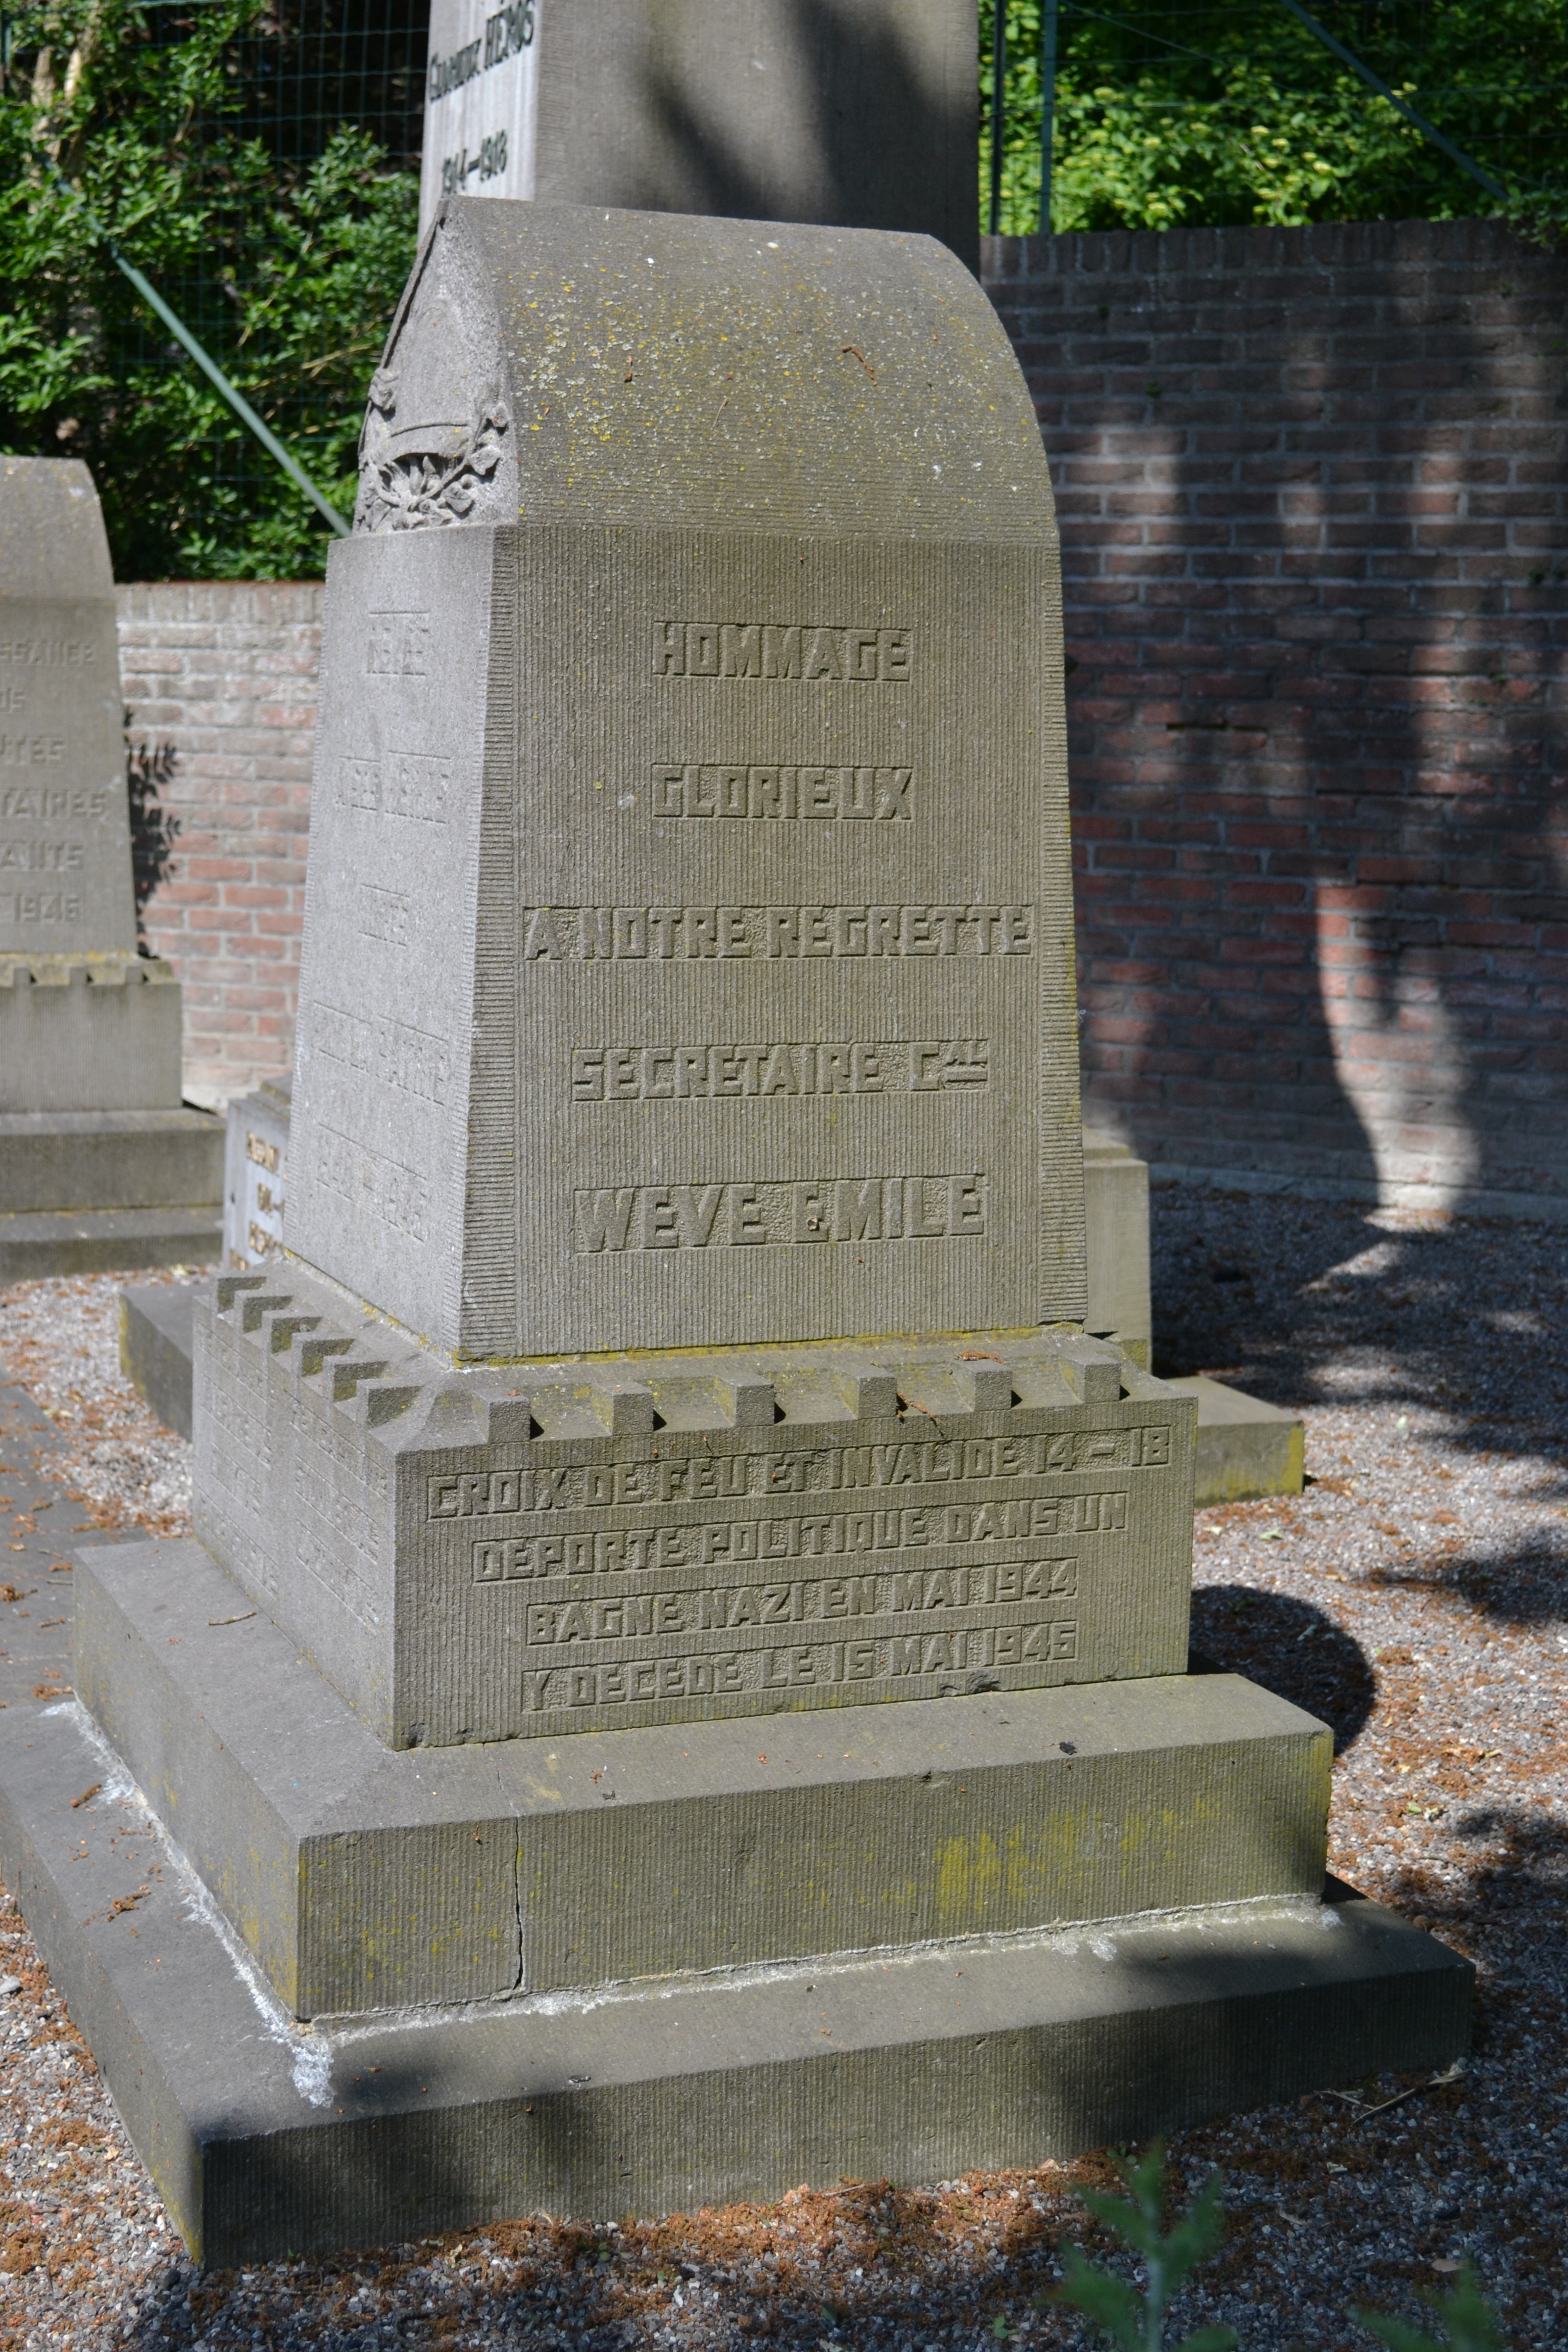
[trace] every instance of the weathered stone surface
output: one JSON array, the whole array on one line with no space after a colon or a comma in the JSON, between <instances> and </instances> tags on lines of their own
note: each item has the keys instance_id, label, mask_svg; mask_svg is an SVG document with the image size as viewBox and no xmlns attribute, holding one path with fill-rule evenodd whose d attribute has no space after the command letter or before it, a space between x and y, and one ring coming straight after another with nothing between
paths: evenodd
<instances>
[{"instance_id":1,"label":"weathered stone surface","mask_svg":"<svg viewBox=\"0 0 1568 2352\"><path fill-rule=\"evenodd\" d=\"M1178 1676L853 1710L819 1749L820 1721L803 1716L771 1726L763 1748L748 1725L721 1722L391 1754L195 1543L98 1547L77 1555L74 1684L80 1696L289 2008L302 2016L550 1990L956 1936L1005 1933L1208 1905L1318 1895L1324 1860L1331 1736L1324 1726L1235 1676Z\"/></svg>"},{"instance_id":2,"label":"weathered stone surface","mask_svg":"<svg viewBox=\"0 0 1568 2352\"><path fill-rule=\"evenodd\" d=\"M214 1116L192 1108L154 1110L0 1113L0 1214L78 1210L129 1210L195 1206L209 1212L215 1234L220 1226L223 1126Z\"/></svg>"},{"instance_id":3,"label":"weathered stone surface","mask_svg":"<svg viewBox=\"0 0 1568 2352\"><path fill-rule=\"evenodd\" d=\"M972 268L978 262L976 12L965 0L840 0L829 10L784 0L596 0L592 11L472 0L434 0L426 77L420 226L426 232L443 196L454 194L924 232L947 242Z\"/></svg>"},{"instance_id":4,"label":"weathered stone surface","mask_svg":"<svg viewBox=\"0 0 1568 2352\"><path fill-rule=\"evenodd\" d=\"M858 1330L973 1331L1081 1318L1084 1277L1058 569L1048 476L1018 368L984 297L954 258L927 240L493 203L453 203L430 244L377 376L359 536L331 553L293 1109L289 1249L457 1358L826 1339Z\"/></svg>"},{"instance_id":5,"label":"weathered stone surface","mask_svg":"<svg viewBox=\"0 0 1568 2352\"><path fill-rule=\"evenodd\" d=\"M945 1344L900 1341L544 1363L458 1373L286 1261L276 1276L219 1276L195 1317L195 1533L292 1635L380 1736L395 1747L500 1738L1176 1673L1184 1667L1190 1583L1193 1409L1108 1346L1070 1330Z\"/></svg>"},{"instance_id":6,"label":"weathered stone surface","mask_svg":"<svg viewBox=\"0 0 1568 2352\"><path fill-rule=\"evenodd\" d=\"M1151 1365L1152 1316L1148 1167L1112 1136L1086 1128L1083 1139L1088 1291L1084 1328L1094 1333L1113 1337L1147 1369Z\"/></svg>"},{"instance_id":7,"label":"weathered stone surface","mask_svg":"<svg viewBox=\"0 0 1568 2352\"><path fill-rule=\"evenodd\" d=\"M1010 1936L625 1985L611 1993L545 1994L373 2018L336 2032L297 2027L266 1986L75 1709L0 1716L0 1867L179 2227L200 2262L231 2263L380 2242L541 2210L591 2218L773 2197L797 2183L881 2177L910 2183L1069 2156L1298 2095L1379 2071L1446 2065L1468 2048L1473 1970L1435 1939L1339 1887L1329 1903L1258 1905L1121 1923L1112 1930ZM85 1810L69 1801L94 1780L105 1786ZM153 1891L126 1914L117 1899L144 1884Z\"/></svg>"},{"instance_id":8,"label":"weathered stone surface","mask_svg":"<svg viewBox=\"0 0 1568 2352\"><path fill-rule=\"evenodd\" d=\"M205 1112L183 1108L0 1114L0 1281L144 1265L211 1263L217 1255L221 1233L222 1123Z\"/></svg>"},{"instance_id":9,"label":"weathered stone surface","mask_svg":"<svg viewBox=\"0 0 1568 2352\"><path fill-rule=\"evenodd\" d=\"M221 1209L216 1201L207 1207L58 1211L0 1214L0 1283L145 1267L201 1265L216 1261L221 1240Z\"/></svg>"},{"instance_id":10,"label":"weathered stone surface","mask_svg":"<svg viewBox=\"0 0 1568 2352\"><path fill-rule=\"evenodd\" d=\"M101 515L90 474L80 462L0 457L0 954L68 954L74 950L135 954L136 939L113 583Z\"/></svg>"},{"instance_id":11,"label":"weathered stone surface","mask_svg":"<svg viewBox=\"0 0 1568 2352\"><path fill-rule=\"evenodd\" d=\"M286 1166L289 1129L290 1080L265 1081L254 1093L232 1099L227 1106L225 1163L223 1265L241 1271L274 1257L281 1247L283 1212L287 1187Z\"/></svg>"},{"instance_id":12,"label":"weathered stone surface","mask_svg":"<svg viewBox=\"0 0 1568 2352\"><path fill-rule=\"evenodd\" d=\"M195 1285L189 1281L134 1286L120 1294L119 1358L121 1371L165 1424L188 1440L192 1433L192 1352Z\"/></svg>"},{"instance_id":13,"label":"weathered stone surface","mask_svg":"<svg viewBox=\"0 0 1568 2352\"><path fill-rule=\"evenodd\" d=\"M1194 1504L1205 1505L1301 1492L1304 1474L1304 1425L1301 1416L1203 1375L1179 1378L1169 1383L1177 1392L1195 1398L1198 1409L1194 1486Z\"/></svg>"}]
</instances>

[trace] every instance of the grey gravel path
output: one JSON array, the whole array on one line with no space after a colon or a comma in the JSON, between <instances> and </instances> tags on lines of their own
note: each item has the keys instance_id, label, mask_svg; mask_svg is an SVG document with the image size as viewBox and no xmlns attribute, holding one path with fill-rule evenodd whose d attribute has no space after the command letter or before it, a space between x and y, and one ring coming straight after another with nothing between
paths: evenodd
<instances>
[{"instance_id":1,"label":"grey gravel path","mask_svg":"<svg viewBox=\"0 0 1568 2352\"><path fill-rule=\"evenodd\" d=\"M1229 2238L1177 2317L1232 2322L1247 2352L1344 2352L1372 2341L1344 2315L1352 2300L1407 2310L1469 2252L1502 2306L1512 2352L1562 2352L1568 2340L1563 2182L1568 2179L1568 1720L1563 1704L1568 1647L1568 1237L1552 1230L1375 1214L1341 1205L1163 1192L1154 1208L1160 1369L1210 1371L1307 1412L1309 1487L1297 1501L1220 1507L1198 1515L1194 1637L1205 1653L1315 1709L1337 1729L1333 1868L1474 1956L1482 1972L1477 2056L1456 2082L1361 2084L1179 2137L1173 2159L1193 2186L1217 2162L1228 2176ZM0 2347L969 2347L1083 2343L1076 2320L1045 2303L1064 2233L1090 2245L1071 2187L1109 2178L1103 2161L895 2191L875 2182L665 2221L579 2228L537 2218L349 2260L195 2278L14 1914L1 1913L0 2075ZM43 1484L0 1482L47 1551L58 1519L127 1521L143 1493L159 1532L180 1532L185 1449L147 1426L113 1370L111 1280L0 1292L0 1370L53 1409ZM0 1637L16 1643L16 1603L0 1605ZM60 1470L92 1504L72 1510Z\"/></svg>"}]
</instances>

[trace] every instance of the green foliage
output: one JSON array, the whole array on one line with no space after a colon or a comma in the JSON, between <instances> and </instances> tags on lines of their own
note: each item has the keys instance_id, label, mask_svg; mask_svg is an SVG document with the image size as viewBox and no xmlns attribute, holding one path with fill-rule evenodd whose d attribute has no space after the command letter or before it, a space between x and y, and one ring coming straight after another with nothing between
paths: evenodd
<instances>
[{"instance_id":1,"label":"green foliage","mask_svg":"<svg viewBox=\"0 0 1568 2352\"><path fill-rule=\"evenodd\" d=\"M357 436L367 383L413 256L418 188L363 131L342 126L306 164L284 165L237 130L236 41L263 26L267 0L218 0L187 11L123 0L49 0L16 12L0 100L0 448L10 454L81 457L94 468L119 576L310 576L321 571L327 533L321 519L142 303L75 203L54 184L43 159L55 163L135 266L142 269L335 505L352 512Z\"/></svg>"},{"instance_id":2,"label":"green foliage","mask_svg":"<svg viewBox=\"0 0 1568 2352\"><path fill-rule=\"evenodd\" d=\"M1423 2297L1436 2312L1441 2332L1435 2336L1395 2317L1354 2308L1350 2315L1393 2352L1506 2352L1497 2315L1482 2293L1472 2267L1466 2262L1451 2292L1445 2295L1426 2292Z\"/></svg>"},{"instance_id":3,"label":"green foliage","mask_svg":"<svg viewBox=\"0 0 1568 2352\"><path fill-rule=\"evenodd\" d=\"M1358 78L1275 0L1060 1L1050 224L1055 230L1228 223L1293 226L1319 219L1473 216L1499 208L1484 189ZM1521 226L1549 233L1568 225L1568 16L1560 0L1385 0L1373 11L1342 0L1309 0L1312 14L1510 192L1508 210ZM1002 232L1030 235L1039 226L1042 0L1010 0ZM982 93L989 113L992 8L981 0ZM989 191L989 120L983 121L982 187Z\"/></svg>"},{"instance_id":4,"label":"green foliage","mask_svg":"<svg viewBox=\"0 0 1568 2352\"><path fill-rule=\"evenodd\" d=\"M1142 2159L1118 2161L1130 2195L1127 2199L1088 2189L1077 2193L1090 2213L1142 2259L1148 2284L1142 2292L1119 2274L1089 2262L1076 2247L1062 2249L1066 2275L1051 2299L1075 2305L1122 2352L1163 2352L1165 2312L1191 2271L1216 2249L1222 2231L1222 2175L1214 2172L1184 2215L1179 2216L1167 2232L1163 2223L1166 2193L1163 2142L1155 2141ZM1228 2326L1208 2325L1187 2336L1174 2352L1232 2352L1238 2339Z\"/></svg>"}]
</instances>

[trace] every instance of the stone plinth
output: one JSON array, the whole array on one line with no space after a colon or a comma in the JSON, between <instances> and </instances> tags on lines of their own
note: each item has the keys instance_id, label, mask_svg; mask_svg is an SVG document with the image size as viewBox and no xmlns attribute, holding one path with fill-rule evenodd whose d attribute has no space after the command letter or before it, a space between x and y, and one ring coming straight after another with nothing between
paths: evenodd
<instances>
[{"instance_id":1,"label":"stone plinth","mask_svg":"<svg viewBox=\"0 0 1568 2352\"><path fill-rule=\"evenodd\" d=\"M220 1276L201 1303L195 1339L195 1529L211 1552L282 1623L382 1738L396 1747L842 1706L989 1687L1009 1690L1184 1670L1191 1572L1193 1410L1109 1347L1069 1330L952 1344L904 1342L580 1360L458 1374L286 1263L276 1276Z\"/></svg>"},{"instance_id":2,"label":"stone plinth","mask_svg":"<svg viewBox=\"0 0 1568 2352\"><path fill-rule=\"evenodd\" d=\"M171 967L164 961L139 956L79 953L44 956L0 955L0 1114L162 1109L176 1108L181 1100L181 990Z\"/></svg>"}]
</instances>

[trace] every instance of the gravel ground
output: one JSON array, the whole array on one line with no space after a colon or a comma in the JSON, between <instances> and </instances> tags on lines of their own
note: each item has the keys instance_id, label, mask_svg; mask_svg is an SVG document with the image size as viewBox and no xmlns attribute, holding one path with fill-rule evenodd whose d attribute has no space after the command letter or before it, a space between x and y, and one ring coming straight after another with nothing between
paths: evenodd
<instances>
[{"instance_id":1,"label":"gravel ground","mask_svg":"<svg viewBox=\"0 0 1568 2352\"><path fill-rule=\"evenodd\" d=\"M139 1527L160 1536L188 1536L191 1491L190 1446L160 1422L120 1373L119 1294L127 1282L144 1286L186 1279L192 1268L172 1269L42 1280L0 1288L0 1376L24 1385L46 1412L65 1444L58 1466L72 1493L103 1528Z\"/></svg>"},{"instance_id":2,"label":"gravel ground","mask_svg":"<svg viewBox=\"0 0 1568 2352\"><path fill-rule=\"evenodd\" d=\"M1500 2306L1512 2352L1560 2352L1568 2340L1563 2193L1567 2153L1564 1721L1568 1253L1560 1234L1317 1204L1168 1192L1155 1196L1158 1369L1208 1371L1306 1412L1310 1484L1300 1498L1199 1513L1194 1639L1215 1663L1247 1672L1332 1722L1340 1744L1331 1859L1335 1871L1474 1957L1481 1972L1476 2056L1458 2080L1360 2084L1178 2137L1172 2157L1189 2188L1218 2163L1226 2174L1227 2240L1177 2312L1177 2329L1227 2319L1250 2352L1346 2352L1371 2340L1345 2316L1352 2301L1408 2312L1468 2253ZM8 2154L0 2185L0 2347L732 2347L755 2336L788 2347L1079 2346L1079 2321L1046 2303L1064 2234L1095 2249L1072 2189L1110 2179L1104 2160L892 2191L884 2182L794 2194L775 2205L588 2228L537 2218L345 2260L196 2276L169 2227L15 1912L0 1914L0 2110ZM55 1463L100 1518L180 1531L187 1449L152 1424L117 1380L110 1276L0 1292L0 1365L46 1404L65 1444Z\"/></svg>"}]
</instances>

